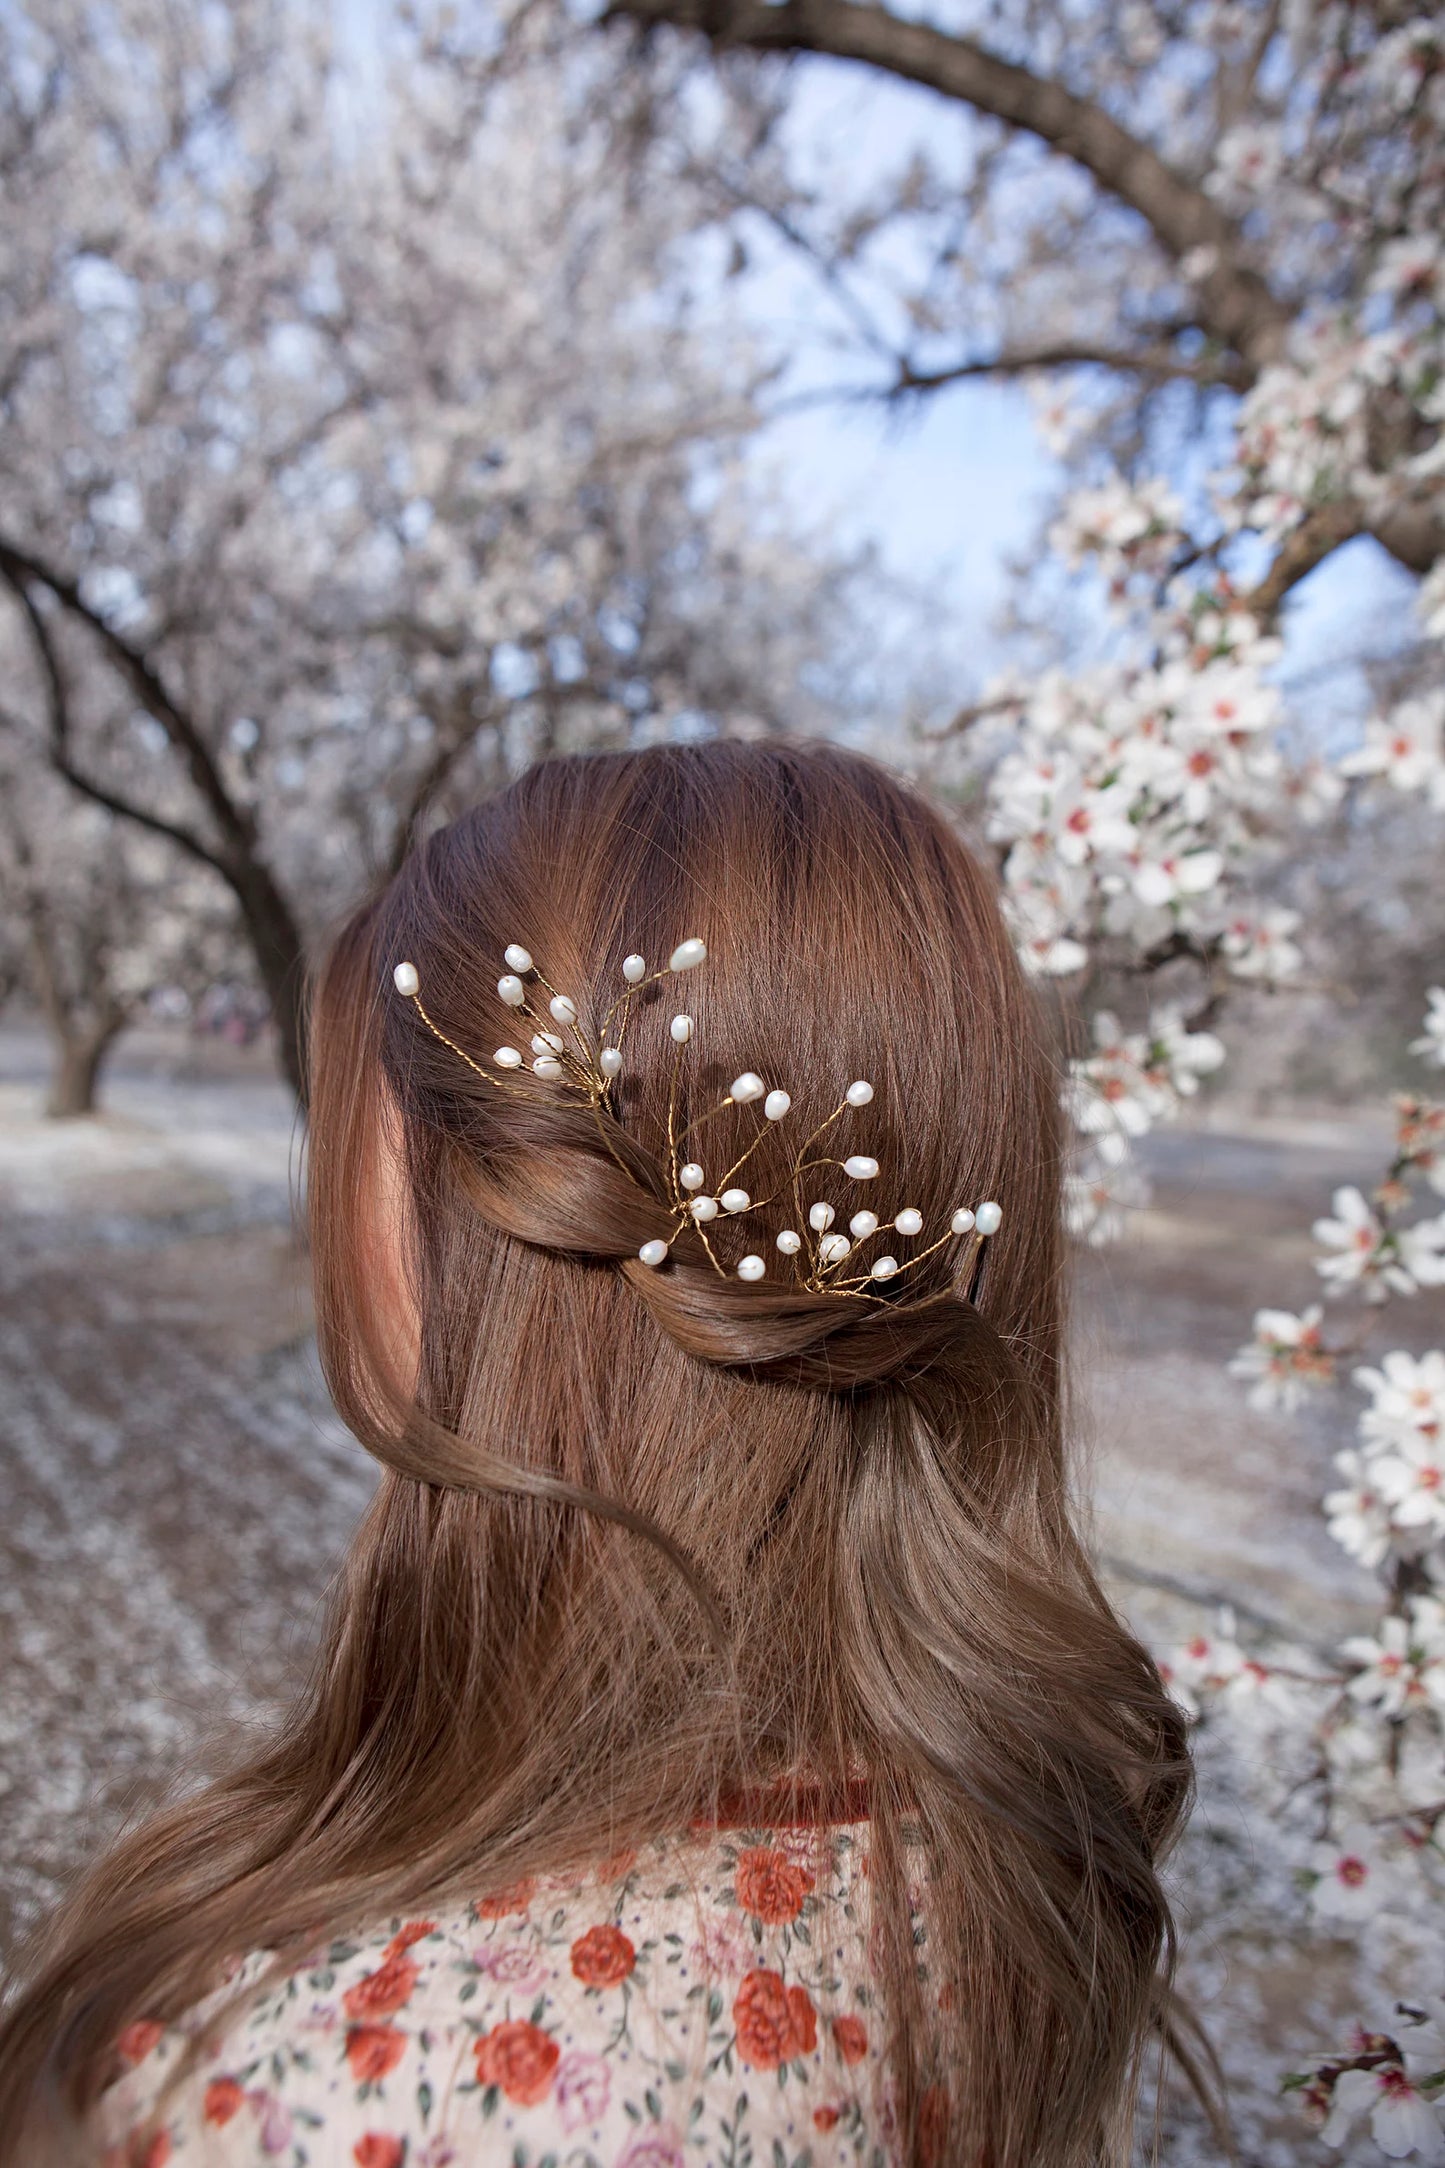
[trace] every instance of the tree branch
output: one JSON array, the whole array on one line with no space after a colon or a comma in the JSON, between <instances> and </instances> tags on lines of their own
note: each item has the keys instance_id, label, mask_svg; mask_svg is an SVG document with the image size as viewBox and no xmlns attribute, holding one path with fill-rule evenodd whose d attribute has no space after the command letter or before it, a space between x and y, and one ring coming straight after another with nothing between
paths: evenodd
<instances>
[{"instance_id":1,"label":"tree branch","mask_svg":"<svg viewBox=\"0 0 1445 2168\"><path fill-rule=\"evenodd\" d=\"M1345 503L1312 511L1282 544L1265 578L1241 598L1251 614L1266 623L1273 619L1291 589L1344 542L1367 530L1358 508Z\"/></svg>"},{"instance_id":2,"label":"tree branch","mask_svg":"<svg viewBox=\"0 0 1445 2168\"><path fill-rule=\"evenodd\" d=\"M69 779L118 813L186 847L221 874L234 894L279 1028L282 1064L289 1081L304 1101L307 1073L304 1012L304 945L295 914L260 851L254 817L232 799L210 749L195 722L171 696L154 665L85 602L77 584L16 545L0 537L0 574L20 599L56 674L47 676L51 695L60 697L59 718L65 724L64 690L55 649L29 589L31 583L47 588L62 606L89 628L119 675L165 732L220 831L221 843L214 851L196 837L77 774Z\"/></svg>"},{"instance_id":3,"label":"tree branch","mask_svg":"<svg viewBox=\"0 0 1445 2168\"><path fill-rule=\"evenodd\" d=\"M234 801L199 728L172 698L152 662L85 601L76 582L59 573L32 554L0 536L0 572L25 604L33 627L38 620L25 588L30 581L47 588L65 608L92 631L117 671L149 714L157 721L184 762L191 781L215 821L224 842L239 860L252 857L256 841L254 823L248 812Z\"/></svg>"},{"instance_id":4,"label":"tree branch","mask_svg":"<svg viewBox=\"0 0 1445 2168\"><path fill-rule=\"evenodd\" d=\"M1186 357L1166 348L1114 349L1085 342L1064 341L1034 349L1006 351L990 360L971 361L936 370L919 372L905 366L896 385L889 388L887 396L894 399L916 391L929 391L957 381L993 375L1011 376L1078 366L1099 366L1123 374L1133 374L1165 380L1187 380L1203 385L1221 384L1237 390L1248 389L1251 373L1237 357L1226 354L1208 357Z\"/></svg>"},{"instance_id":5,"label":"tree branch","mask_svg":"<svg viewBox=\"0 0 1445 2168\"><path fill-rule=\"evenodd\" d=\"M1251 375L1235 355L1188 358L1166 348L1115 349L1089 342L1062 341L1036 348L1006 351L988 359L971 360L932 370L918 370L905 360L899 360L895 379L885 384L813 390L779 402L782 411L840 401L892 404L970 380L1018 376L1082 366L1097 366L1122 374L1131 374L1163 381L1185 380L1206 387L1218 384L1237 390L1248 389Z\"/></svg>"},{"instance_id":6,"label":"tree branch","mask_svg":"<svg viewBox=\"0 0 1445 2168\"><path fill-rule=\"evenodd\" d=\"M1251 375L1280 352L1293 315L1248 261L1238 226L1215 202L1097 104L992 53L974 41L858 0L612 0L604 20L629 19L650 28L661 23L704 33L716 46L742 45L761 51L808 52L860 63L928 88L1028 132L1085 169L1102 189L1143 217L1167 254L1177 263L1193 250L1210 251L1210 269L1192 284L1202 325L1241 356Z\"/></svg>"},{"instance_id":7,"label":"tree branch","mask_svg":"<svg viewBox=\"0 0 1445 2168\"><path fill-rule=\"evenodd\" d=\"M24 581L17 581L5 566L0 571L24 612L40 666L44 686L50 764L56 773L82 795L103 808L166 838L223 876L229 873L225 862L204 840L182 824L174 823L129 800L85 774L72 759L68 696L59 656L45 621ZM24 734L19 719L0 710L0 718L19 734Z\"/></svg>"}]
</instances>

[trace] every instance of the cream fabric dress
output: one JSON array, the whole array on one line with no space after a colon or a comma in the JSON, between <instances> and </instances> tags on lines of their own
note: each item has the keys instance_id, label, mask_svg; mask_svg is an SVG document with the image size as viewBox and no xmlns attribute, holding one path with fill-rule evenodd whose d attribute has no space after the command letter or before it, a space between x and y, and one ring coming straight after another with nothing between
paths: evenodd
<instances>
[{"instance_id":1,"label":"cream fabric dress","mask_svg":"<svg viewBox=\"0 0 1445 2168\"><path fill-rule=\"evenodd\" d=\"M263 1984L237 2016L234 1995L266 1970L264 1955L249 1957L223 1997L231 2014L220 2038L205 2037L218 2003L204 2004L182 2028L136 2021L120 2039L123 2070L97 2110L107 2168L278 2168L717 2168L894 2168L881 2015L869 1984L868 1825L713 1831L655 1843L571 1877L534 1880L435 1917L391 1921L321 1949L285 1980ZM191 2035L204 2040L199 2061L168 2093L163 2081Z\"/></svg>"}]
</instances>

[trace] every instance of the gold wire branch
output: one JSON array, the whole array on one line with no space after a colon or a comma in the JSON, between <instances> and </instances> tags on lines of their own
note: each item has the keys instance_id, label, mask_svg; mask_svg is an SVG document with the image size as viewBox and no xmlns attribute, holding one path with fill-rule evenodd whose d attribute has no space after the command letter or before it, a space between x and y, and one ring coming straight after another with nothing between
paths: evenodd
<instances>
[{"instance_id":1,"label":"gold wire branch","mask_svg":"<svg viewBox=\"0 0 1445 2168\"><path fill-rule=\"evenodd\" d=\"M793 1110L790 1095L746 1070L720 1099L678 1127L683 1056L696 1030L691 1016L677 1016L670 1026L674 1044L667 1108L667 1158L662 1173L668 1208L668 1231L642 1244L639 1260L653 1269L665 1263L682 1233L690 1230L719 1277L761 1281L768 1271L764 1256L752 1252L730 1273L714 1249L708 1226L716 1219L743 1221L767 1211L787 1193L798 1225L779 1232L775 1247L791 1264L793 1284L807 1290L883 1304L892 1298L885 1290L956 1240L968 1241L953 1276L966 1293L974 1286L982 1245L1001 1225L1001 1209L991 1201L952 1210L944 1232L902 1259L880 1252L866 1271L857 1270L865 1245L890 1232L910 1241L923 1232L922 1214L912 1207L859 1233L833 1231L839 1213L824 1201L804 1207L803 1175L818 1168L838 1168L858 1183L871 1182L880 1170L868 1154L807 1156L822 1136L847 1113L870 1104L873 1086L860 1079L796 1147L788 1177L769 1196L756 1200L734 1187L736 1178L767 1134ZM551 984L519 943L506 948L508 975L498 981L498 993L512 1014L534 1026L530 1079L520 1049L499 1048L516 1056L497 1073L472 1057L438 1026L421 1002L419 974L410 962L394 967L394 983L435 1038L493 1087L525 1094L550 1086L584 1093L606 1152L632 1181L637 1177L610 1133L617 1124L610 1089L620 1071L634 997L671 975L693 969L707 958L704 942L692 937L677 946L666 965L649 971L640 955L624 961L625 989L609 1004L595 1042L581 1025L577 1003ZM697 1131L728 1108L756 1108L760 1124L712 1190L683 1186L684 1149ZM549 996L545 1019L531 1003L531 981ZM721 1202L730 1192L743 1200L733 1208Z\"/></svg>"}]
</instances>

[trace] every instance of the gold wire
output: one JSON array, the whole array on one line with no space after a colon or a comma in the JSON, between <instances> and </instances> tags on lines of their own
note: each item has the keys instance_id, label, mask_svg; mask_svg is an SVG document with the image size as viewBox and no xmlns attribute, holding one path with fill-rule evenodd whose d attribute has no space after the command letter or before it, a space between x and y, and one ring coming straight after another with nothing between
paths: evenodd
<instances>
[{"instance_id":1,"label":"gold wire","mask_svg":"<svg viewBox=\"0 0 1445 2168\"><path fill-rule=\"evenodd\" d=\"M438 1027L424 1007L419 994L408 997L426 1026L437 1040L444 1045L478 1075L499 1089L509 1088L500 1077L493 1075L479 1064Z\"/></svg>"},{"instance_id":2,"label":"gold wire","mask_svg":"<svg viewBox=\"0 0 1445 2168\"><path fill-rule=\"evenodd\" d=\"M740 1219L767 1210L789 1189L803 1249L791 1258L794 1282L811 1291L885 1304L889 1297L869 1292L870 1274L846 1281L839 1276L869 1239L897 1229L894 1220L850 1241L847 1251L832 1264L822 1262L821 1243L826 1230L816 1236L803 1206L801 1176L812 1169L846 1164L838 1158L806 1159L808 1148L850 1108L847 1096L799 1145L787 1184L729 1217ZM599 1049L607 1043L613 1020L621 1010L621 1023L613 1043L621 1051L630 1019L632 995L672 974L670 964L627 986L606 1011L595 1050L577 1020L560 1028L573 1034L582 1059L563 1043L557 1057L572 1074L561 1081L584 1091L605 1150L630 1181L636 1178L608 1135L608 1121L617 1119L608 1100L613 1079L600 1076ZM714 1251L703 1222L694 1218L680 1183L680 1146L702 1125L737 1102L730 1092L679 1131L675 1122L683 1052L691 1040L676 1041L669 1091L667 1180L674 1224L667 1242L669 1252L683 1231L691 1228L720 1278L730 1277ZM407 997L432 1035L483 1080L501 1090L516 1090L521 1080L494 1075L467 1053L434 1022L417 993ZM953 1282L968 1293L986 1237L976 1228ZM956 1238L951 1228L927 1246L901 1262L889 1282L914 1268ZM769 1129L765 1118L746 1147L718 1182L715 1194L729 1186ZM559 1035L549 1008L545 1022L526 998L515 1008L543 1034ZM541 971L532 966L534 978L554 999L561 998ZM803 1274L799 1260L806 1254L809 1269Z\"/></svg>"}]
</instances>

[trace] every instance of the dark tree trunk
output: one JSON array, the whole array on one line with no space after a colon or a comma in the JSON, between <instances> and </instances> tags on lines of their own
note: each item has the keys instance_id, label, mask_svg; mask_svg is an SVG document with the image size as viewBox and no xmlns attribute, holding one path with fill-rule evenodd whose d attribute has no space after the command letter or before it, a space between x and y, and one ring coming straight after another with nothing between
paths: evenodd
<instances>
[{"instance_id":1,"label":"dark tree trunk","mask_svg":"<svg viewBox=\"0 0 1445 2168\"><path fill-rule=\"evenodd\" d=\"M45 1110L49 1119L72 1119L89 1115L95 1112L99 1075L105 1057L122 1028L124 1019L116 1019L88 1032L51 1033L57 1054Z\"/></svg>"},{"instance_id":2,"label":"dark tree trunk","mask_svg":"<svg viewBox=\"0 0 1445 2168\"><path fill-rule=\"evenodd\" d=\"M237 900L245 932L277 1026L279 1066L303 1108L307 1100L306 991L306 962L301 931L291 907L262 860L254 856L225 875Z\"/></svg>"}]
</instances>

